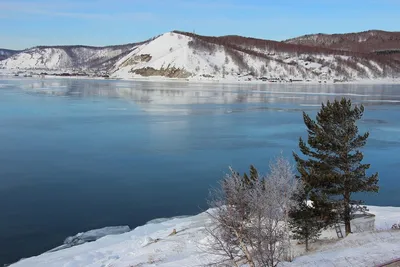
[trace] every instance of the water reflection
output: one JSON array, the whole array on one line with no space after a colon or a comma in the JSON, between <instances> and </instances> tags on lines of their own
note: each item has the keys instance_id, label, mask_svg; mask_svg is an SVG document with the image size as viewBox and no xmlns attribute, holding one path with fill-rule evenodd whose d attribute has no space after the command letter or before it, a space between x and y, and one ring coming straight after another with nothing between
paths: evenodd
<instances>
[{"instance_id":1,"label":"water reflection","mask_svg":"<svg viewBox=\"0 0 400 267\"><path fill-rule=\"evenodd\" d=\"M79 80L59 79L45 80L32 80L18 81L17 86L29 93L51 95L78 98L96 97L119 98L128 100L145 106L149 104L156 105L181 105L204 104L266 103L271 104L295 104L303 107L314 107L325 101L344 96L350 98L355 102L370 106L379 105L400 105L400 87L396 85L353 85L273 84L224 84L173 82L139 82L103 80Z\"/></svg>"}]
</instances>

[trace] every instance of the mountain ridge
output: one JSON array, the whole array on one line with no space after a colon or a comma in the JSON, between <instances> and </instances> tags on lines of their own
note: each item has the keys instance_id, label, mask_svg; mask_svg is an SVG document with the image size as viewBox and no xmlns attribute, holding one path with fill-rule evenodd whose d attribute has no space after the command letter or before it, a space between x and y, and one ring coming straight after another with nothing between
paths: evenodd
<instances>
[{"instance_id":1,"label":"mountain ridge","mask_svg":"<svg viewBox=\"0 0 400 267\"><path fill-rule=\"evenodd\" d=\"M383 49L380 54L374 50L370 51L359 49L354 45L355 40L363 39L363 45L373 44L377 47L390 47L381 44L396 43L400 33L383 32L385 37L381 37L382 32L372 31L342 35L306 35L284 41L275 41L235 35L217 36L204 36L192 33L174 30L152 38L143 42L112 46L101 47L80 45L68 46L39 46L18 52L5 59L0 61L0 68L11 70L29 70L33 71L44 70L58 70L62 71L81 70L92 73L102 71L108 73L110 77L128 79L142 77L160 76L170 78L201 79L215 79L242 80L262 78L280 80L333 80L337 79L344 80L387 78L398 77L400 72L400 60ZM342 40L350 46L344 45L338 48L338 40Z\"/></svg>"},{"instance_id":2,"label":"mountain ridge","mask_svg":"<svg viewBox=\"0 0 400 267\"><path fill-rule=\"evenodd\" d=\"M286 43L301 45L323 47L338 50L346 50L356 52L369 53L373 53L377 51L388 50L400 50L400 32L393 32L378 30L367 30L369 31L339 34L325 34L321 33L315 34L309 34L289 39L284 41Z\"/></svg>"},{"instance_id":3,"label":"mountain ridge","mask_svg":"<svg viewBox=\"0 0 400 267\"><path fill-rule=\"evenodd\" d=\"M6 59L11 56L20 52L19 50L15 50L0 48L0 61Z\"/></svg>"}]
</instances>

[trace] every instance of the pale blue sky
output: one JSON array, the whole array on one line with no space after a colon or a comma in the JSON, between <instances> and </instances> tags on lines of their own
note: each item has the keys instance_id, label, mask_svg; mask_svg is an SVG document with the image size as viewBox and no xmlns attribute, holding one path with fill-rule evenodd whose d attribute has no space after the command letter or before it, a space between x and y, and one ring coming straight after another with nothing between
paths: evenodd
<instances>
[{"instance_id":1,"label":"pale blue sky","mask_svg":"<svg viewBox=\"0 0 400 267\"><path fill-rule=\"evenodd\" d=\"M170 30L195 31L199 34L208 35L223 35L234 34L274 40L281 40L309 33L337 33L361 31L371 29L379 29L393 31L400 31L400 0L257 0L129 0L0 0L0 48L20 49L38 45L72 44L103 45L120 44L141 41Z\"/></svg>"}]
</instances>

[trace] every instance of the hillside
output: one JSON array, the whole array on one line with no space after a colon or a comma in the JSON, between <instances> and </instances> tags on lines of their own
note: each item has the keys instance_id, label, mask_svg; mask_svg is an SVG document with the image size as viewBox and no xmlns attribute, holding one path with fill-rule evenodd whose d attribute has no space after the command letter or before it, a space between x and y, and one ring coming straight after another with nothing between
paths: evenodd
<instances>
[{"instance_id":1,"label":"hillside","mask_svg":"<svg viewBox=\"0 0 400 267\"><path fill-rule=\"evenodd\" d=\"M332 49L357 52L368 53L388 54L392 54L399 59L400 53L400 32L390 32L384 31L372 30L358 33L338 34L312 34L286 40L285 43L327 48Z\"/></svg>"},{"instance_id":2,"label":"hillside","mask_svg":"<svg viewBox=\"0 0 400 267\"><path fill-rule=\"evenodd\" d=\"M4 68L11 69L46 70L70 70L74 69L87 70L107 70L119 59L131 51L137 44L129 44L125 45L102 47L80 46L40 46L25 50L15 54L0 62L0 66Z\"/></svg>"},{"instance_id":3,"label":"hillside","mask_svg":"<svg viewBox=\"0 0 400 267\"><path fill-rule=\"evenodd\" d=\"M191 77L235 80L243 76L247 78L264 77L271 79L296 80L300 79L323 80L341 79L345 80L356 79L369 79L391 77L400 73L400 63L377 55L367 55L360 53L343 52L325 48L316 48L304 46L237 36L210 37L175 31L161 35L151 42L142 45L136 48L129 54L120 60L112 71L114 77L130 78L141 76L164 76L172 78L187 78Z\"/></svg>"},{"instance_id":4,"label":"hillside","mask_svg":"<svg viewBox=\"0 0 400 267\"><path fill-rule=\"evenodd\" d=\"M375 79L382 78L394 78L400 76L400 62L383 54L339 50L322 44L318 46L312 46L308 44L298 44L293 41L281 42L236 36L208 37L185 32L174 31L163 34L152 39L141 43L107 47L68 46L50 47L37 47L20 52L0 62L0 68L12 71L22 70L29 71L59 70L72 72L78 70L83 70L88 73L95 73L99 71L105 71L113 78L124 78L122 79L161 77L197 80L210 80L245 81L259 79L272 81L309 80L319 81Z\"/></svg>"},{"instance_id":5,"label":"hillside","mask_svg":"<svg viewBox=\"0 0 400 267\"><path fill-rule=\"evenodd\" d=\"M24 259L10 266L15 267L57 267L61 266L88 267L98 267L103 266L124 267L133 266L140 267L152 266L175 267L180 266L188 267L207 266L218 261L218 256L211 253L208 247L208 236L205 228L210 222L207 214L203 213L195 216L165 220L159 219L123 234L106 236L96 241L53 252L45 253L36 257ZM386 231L392 224L397 223L400 213L399 208L389 207L371 207L370 211L376 215L375 226L382 231L363 232L352 234L343 239L338 240L334 231L332 230L334 236L327 235L311 245L312 251L304 255L304 247L293 241L293 252L297 257L291 262L285 262L278 265L279 267L304 266L375 266L398 257L400 250L400 230ZM176 235L170 235L174 228L178 231Z\"/></svg>"},{"instance_id":6,"label":"hillside","mask_svg":"<svg viewBox=\"0 0 400 267\"><path fill-rule=\"evenodd\" d=\"M14 50L4 49L0 48L0 61L6 59L19 52L21 51Z\"/></svg>"}]
</instances>

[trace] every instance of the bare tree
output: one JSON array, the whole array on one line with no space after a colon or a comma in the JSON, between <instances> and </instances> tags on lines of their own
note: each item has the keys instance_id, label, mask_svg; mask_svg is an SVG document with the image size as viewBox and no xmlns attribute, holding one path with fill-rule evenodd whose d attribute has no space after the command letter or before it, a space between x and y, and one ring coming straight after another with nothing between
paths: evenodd
<instances>
[{"instance_id":1,"label":"bare tree","mask_svg":"<svg viewBox=\"0 0 400 267\"><path fill-rule=\"evenodd\" d=\"M302 188L297 179L295 178L294 169L290 162L281 155L274 160L270 165L270 173L267 182L271 183L271 188L275 190L273 195L276 196L278 202L275 204L283 209L283 224L285 228L284 231L284 239L283 241L285 244L284 248L286 249L284 256L285 260L292 260L291 249L289 231L289 211L297 204L293 198L294 195L302 189Z\"/></svg>"},{"instance_id":2,"label":"bare tree","mask_svg":"<svg viewBox=\"0 0 400 267\"><path fill-rule=\"evenodd\" d=\"M212 253L220 256L221 262L235 266L246 264L251 267L259 266L274 267L282 260L289 259L290 248L288 222L288 212L292 204L292 196L297 189L297 184L292 167L288 161L282 157L278 157L275 161L270 164L270 172L267 176L253 175L249 176L258 178L249 180L247 175L241 176L232 169L230 174L221 182L221 187L213 191L210 204L213 209L209 213L213 225L207 228L210 238L210 249Z\"/></svg>"},{"instance_id":3,"label":"bare tree","mask_svg":"<svg viewBox=\"0 0 400 267\"><path fill-rule=\"evenodd\" d=\"M242 177L230 167L231 173L226 176L224 180L220 183L220 188L214 189L211 193L210 207L214 208L208 213L211 218L211 227L207 228L211 238L210 247L214 254L222 256L221 262L229 262L237 266L239 262L247 263L251 267L255 266L247 244L249 243L248 228L249 218L248 193Z\"/></svg>"}]
</instances>

